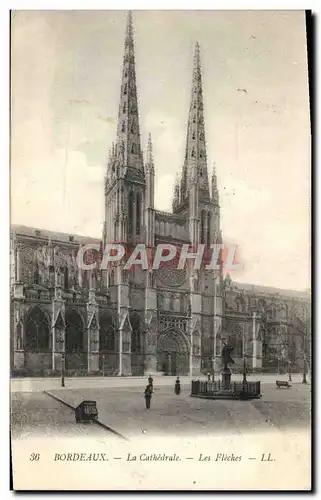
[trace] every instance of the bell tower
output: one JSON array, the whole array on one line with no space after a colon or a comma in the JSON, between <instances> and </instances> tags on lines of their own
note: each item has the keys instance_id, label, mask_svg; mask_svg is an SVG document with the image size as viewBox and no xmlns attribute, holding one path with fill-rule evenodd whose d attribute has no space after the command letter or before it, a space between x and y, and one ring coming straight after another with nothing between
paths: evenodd
<instances>
[{"instance_id":1,"label":"bell tower","mask_svg":"<svg viewBox=\"0 0 321 500\"><path fill-rule=\"evenodd\" d=\"M104 243L116 242L125 243L135 243L141 240L144 232L145 178L140 136L139 118L137 94L133 27L131 11L129 12L127 22L120 95L116 141L112 146L109 157L105 182L105 212Z\"/></svg>"},{"instance_id":2,"label":"bell tower","mask_svg":"<svg viewBox=\"0 0 321 500\"><path fill-rule=\"evenodd\" d=\"M141 145L136 80L134 39L132 15L129 11L127 22L120 94L116 140L110 151L105 182L105 200L104 245L115 242L128 247L144 241L145 235L145 216L150 224L149 213L145 212L146 183ZM117 342L118 358L118 375L132 375L132 327L129 314L131 303L130 284L133 274L131 270L126 270L121 266L114 266L112 271L108 273L109 286L114 288L113 294L117 299L118 327Z\"/></svg>"}]
</instances>

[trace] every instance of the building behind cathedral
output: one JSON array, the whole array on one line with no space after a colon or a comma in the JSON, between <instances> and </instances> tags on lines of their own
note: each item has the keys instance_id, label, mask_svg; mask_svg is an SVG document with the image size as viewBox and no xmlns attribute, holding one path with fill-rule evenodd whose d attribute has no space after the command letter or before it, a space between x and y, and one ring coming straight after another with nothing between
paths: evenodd
<instances>
[{"instance_id":1,"label":"building behind cathedral","mask_svg":"<svg viewBox=\"0 0 321 500\"><path fill-rule=\"evenodd\" d=\"M128 272L116 265L110 274L98 267L93 271L82 270L75 263L75 256L82 245L91 243L100 244L100 240L21 226L11 226L11 370L13 376L42 376L60 374L64 362L67 375L138 375L158 372L175 375L198 375L220 369L220 355L223 337L234 347L235 371L242 370L244 354L248 371L275 371L281 368L299 372L309 363L311 329L309 292L298 292L232 282L228 274L224 280L222 269L191 271L167 266L151 272L136 266ZM105 214L102 246L115 241L130 245L142 243L152 250L160 243L170 243L179 248L186 242L190 245L222 243L219 197L215 170L209 183L204 119L200 49L196 43L193 67L190 105L187 127L185 156L180 180L175 186L172 213L157 211L154 205L155 173L151 138L149 138L147 154L143 160L139 128L139 114L136 85L134 44L132 20L129 13L126 32L116 140L110 152L105 182Z\"/></svg>"}]
</instances>

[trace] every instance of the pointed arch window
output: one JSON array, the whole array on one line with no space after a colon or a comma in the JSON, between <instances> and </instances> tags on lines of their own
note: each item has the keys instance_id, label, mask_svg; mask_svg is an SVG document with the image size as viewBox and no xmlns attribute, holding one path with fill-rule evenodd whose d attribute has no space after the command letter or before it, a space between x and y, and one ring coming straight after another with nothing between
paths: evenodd
<instances>
[{"instance_id":1,"label":"pointed arch window","mask_svg":"<svg viewBox=\"0 0 321 500\"><path fill-rule=\"evenodd\" d=\"M127 82L124 86L123 94L126 95L127 95L127 91L128 87L127 86Z\"/></svg>"},{"instance_id":2,"label":"pointed arch window","mask_svg":"<svg viewBox=\"0 0 321 500\"><path fill-rule=\"evenodd\" d=\"M194 102L193 107L195 110L197 106L196 102Z\"/></svg>"},{"instance_id":3,"label":"pointed arch window","mask_svg":"<svg viewBox=\"0 0 321 500\"><path fill-rule=\"evenodd\" d=\"M49 322L44 312L40 308L36 307L30 311L27 317L25 329L26 333L26 349L30 351L49 350Z\"/></svg>"},{"instance_id":4,"label":"pointed arch window","mask_svg":"<svg viewBox=\"0 0 321 500\"><path fill-rule=\"evenodd\" d=\"M135 154L136 152L136 145L134 142L131 147L131 153Z\"/></svg>"},{"instance_id":5,"label":"pointed arch window","mask_svg":"<svg viewBox=\"0 0 321 500\"><path fill-rule=\"evenodd\" d=\"M84 325L82 317L77 309L71 309L67 310L65 319L66 323L66 327L65 342L66 353L71 353L82 352L84 348Z\"/></svg>"},{"instance_id":6,"label":"pointed arch window","mask_svg":"<svg viewBox=\"0 0 321 500\"><path fill-rule=\"evenodd\" d=\"M192 122L193 120L193 123L196 123L196 117L194 115Z\"/></svg>"},{"instance_id":7,"label":"pointed arch window","mask_svg":"<svg viewBox=\"0 0 321 500\"><path fill-rule=\"evenodd\" d=\"M193 132L192 135L192 140L195 140L196 136L195 137L195 132Z\"/></svg>"},{"instance_id":8,"label":"pointed arch window","mask_svg":"<svg viewBox=\"0 0 321 500\"><path fill-rule=\"evenodd\" d=\"M203 158L203 152L201 149L199 153L199 158Z\"/></svg>"},{"instance_id":9,"label":"pointed arch window","mask_svg":"<svg viewBox=\"0 0 321 500\"><path fill-rule=\"evenodd\" d=\"M237 297L235 301L236 306L236 310L239 312L245 312L246 310L246 305L244 300L243 297Z\"/></svg>"},{"instance_id":10,"label":"pointed arch window","mask_svg":"<svg viewBox=\"0 0 321 500\"><path fill-rule=\"evenodd\" d=\"M39 269L38 262L36 261L34 265L34 274L33 278L34 284L40 285L39 284L40 280Z\"/></svg>"},{"instance_id":11,"label":"pointed arch window","mask_svg":"<svg viewBox=\"0 0 321 500\"><path fill-rule=\"evenodd\" d=\"M115 348L115 323L111 315L107 313L101 313L99 320L100 327L99 332L99 350L103 352L106 351L113 351Z\"/></svg>"},{"instance_id":12,"label":"pointed arch window","mask_svg":"<svg viewBox=\"0 0 321 500\"><path fill-rule=\"evenodd\" d=\"M211 241L211 215L213 215L209 212L208 211L207 218L208 218L207 223L207 244L209 245Z\"/></svg>"},{"instance_id":13,"label":"pointed arch window","mask_svg":"<svg viewBox=\"0 0 321 500\"><path fill-rule=\"evenodd\" d=\"M206 214L205 210L202 210L201 213L201 222L200 237L200 241L202 244L205 243L205 222Z\"/></svg>"},{"instance_id":14,"label":"pointed arch window","mask_svg":"<svg viewBox=\"0 0 321 500\"><path fill-rule=\"evenodd\" d=\"M134 120L131 126L131 132L133 135L136 131L135 121Z\"/></svg>"},{"instance_id":15,"label":"pointed arch window","mask_svg":"<svg viewBox=\"0 0 321 500\"><path fill-rule=\"evenodd\" d=\"M65 266L64 269L64 287L67 291L69 288L69 271L68 266Z\"/></svg>"},{"instance_id":16,"label":"pointed arch window","mask_svg":"<svg viewBox=\"0 0 321 500\"><path fill-rule=\"evenodd\" d=\"M185 296L182 294L181 293L180 300L180 311L181 313L185 313Z\"/></svg>"},{"instance_id":17,"label":"pointed arch window","mask_svg":"<svg viewBox=\"0 0 321 500\"><path fill-rule=\"evenodd\" d=\"M128 202L128 222L129 228L128 226L129 234L132 234L133 228L133 218L134 212L133 214L134 206L134 194L132 191L129 193Z\"/></svg>"},{"instance_id":18,"label":"pointed arch window","mask_svg":"<svg viewBox=\"0 0 321 500\"><path fill-rule=\"evenodd\" d=\"M233 334L229 339L229 343L233 348L232 356L239 357L239 358L243 356L243 342L242 337L241 337L237 334Z\"/></svg>"},{"instance_id":19,"label":"pointed arch window","mask_svg":"<svg viewBox=\"0 0 321 500\"><path fill-rule=\"evenodd\" d=\"M137 193L136 202L136 233L139 237L141 230L141 199L142 201L141 194L139 193Z\"/></svg>"},{"instance_id":20,"label":"pointed arch window","mask_svg":"<svg viewBox=\"0 0 321 500\"><path fill-rule=\"evenodd\" d=\"M123 108L123 113L125 113L127 109L126 101L125 103L124 101Z\"/></svg>"},{"instance_id":21,"label":"pointed arch window","mask_svg":"<svg viewBox=\"0 0 321 500\"><path fill-rule=\"evenodd\" d=\"M125 132L126 130L125 121L123 121L122 124L121 128L121 132Z\"/></svg>"},{"instance_id":22,"label":"pointed arch window","mask_svg":"<svg viewBox=\"0 0 321 500\"><path fill-rule=\"evenodd\" d=\"M194 158L195 156L195 149L193 146L191 153L191 157Z\"/></svg>"},{"instance_id":23,"label":"pointed arch window","mask_svg":"<svg viewBox=\"0 0 321 500\"><path fill-rule=\"evenodd\" d=\"M201 132L199 136L200 141L204 141L205 140L204 133Z\"/></svg>"},{"instance_id":24,"label":"pointed arch window","mask_svg":"<svg viewBox=\"0 0 321 500\"><path fill-rule=\"evenodd\" d=\"M131 114L134 114L136 112L136 108L135 104L132 104L131 109Z\"/></svg>"},{"instance_id":25,"label":"pointed arch window","mask_svg":"<svg viewBox=\"0 0 321 500\"><path fill-rule=\"evenodd\" d=\"M132 316L131 315L130 322L132 327L131 348L132 353L140 353L141 347L140 337L141 329L141 324L139 316L136 314Z\"/></svg>"}]
</instances>

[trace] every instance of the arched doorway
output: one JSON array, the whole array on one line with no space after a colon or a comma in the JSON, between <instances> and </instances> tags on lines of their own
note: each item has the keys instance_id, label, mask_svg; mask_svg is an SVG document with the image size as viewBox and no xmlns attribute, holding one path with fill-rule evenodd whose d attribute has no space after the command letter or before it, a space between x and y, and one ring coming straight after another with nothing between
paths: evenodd
<instances>
[{"instance_id":1,"label":"arched doorway","mask_svg":"<svg viewBox=\"0 0 321 500\"><path fill-rule=\"evenodd\" d=\"M25 349L28 351L38 352L40 351L44 352L49 351L49 331L50 333L49 322L47 316L42 309L38 307L34 307L29 313L26 318L25 331Z\"/></svg>"},{"instance_id":2,"label":"arched doorway","mask_svg":"<svg viewBox=\"0 0 321 500\"><path fill-rule=\"evenodd\" d=\"M112 375L117 372L118 366L118 357L116 345L116 322L113 317L109 312L102 312L99 317L99 324L100 328L99 333L99 340L100 362L100 370L103 376L108 375Z\"/></svg>"},{"instance_id":3,"label":"arched doorway","mask_svg":"<svg viewBox=\"0 0 321 500\"><path fill-rule=\"evenodd\" d=\"M67 310L65 318L66 327L65 340L65 348L66 356L65 354L66 372L75 370L80 373L81 372L87 372L87 354L84 349L85 341L85 325L82 317L78 311L74 309ZM71 376L73 373L69 373Z\"/></svg>"},{"instance_id":4,"label":"arched doorway","mask_svg":"<svg viewBox=\"0 0 321 500\"><path fill-rule=\"evenodd\" d=\"M157 341L157 370L163 372L168 375L188 375L189 371L189 358L190 346L187 338L183 333L178 330L170 330L160 334Z\"/></svg>"},{"instance_id":5,"label":"arched doorway","mask_svg":"<svg viewBox=\"0 0 321 500\"><path fill-rule=\"evenodd\" d=\"M34 375L44 376L44 369L49 369L51 365L50 338L50 325L48 316L40 307L36 306L30 310L30 311L27 315L25 322L25 340L20 345L20 349L24 344L25 352L25 367L31 370ZM17 342L16 348L19 348L19 344L20 340L17 335ZM21 333L21 329L18 329L17 334Z\"/></svg>"}]
</instances>

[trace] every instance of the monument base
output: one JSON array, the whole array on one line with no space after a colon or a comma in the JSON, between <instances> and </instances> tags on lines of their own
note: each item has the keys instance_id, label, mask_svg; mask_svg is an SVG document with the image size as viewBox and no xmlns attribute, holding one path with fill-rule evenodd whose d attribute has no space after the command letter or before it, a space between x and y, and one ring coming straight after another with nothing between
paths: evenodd
<instances>
[{"instance_id":1,"label":"monument base","mask_svg":"<svg viewBox=\"0 0 321 500\"><path fill-rule=\"evenodd\" d=\"M218 399L241 400L261 399L260 381L254 382L230 382L231 374L224 373L226 376L220 381L214 382L195 380L192 381L191 396L194 397L209 399ZM230 383L227 389L227 383Z\"/></svg>"},{"instance_id":2,"label":"monument base","mask_svg":"<svg viewBox=\"0 0 321 500\"><path fill-rule=\"evenodd\" d=\"M221 375L222 375L222 389L227 391L230 389L231 385L231 372L228 368L224 370Z\"/></svg>"}]
</instances>

